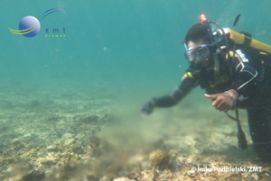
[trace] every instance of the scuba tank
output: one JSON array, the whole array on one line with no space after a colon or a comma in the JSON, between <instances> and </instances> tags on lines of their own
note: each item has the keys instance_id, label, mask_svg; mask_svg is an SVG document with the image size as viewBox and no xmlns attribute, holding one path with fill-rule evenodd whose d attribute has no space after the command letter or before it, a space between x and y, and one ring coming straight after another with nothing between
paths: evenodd
<instances>
[{"instance_id":1,"label":"scuba tank","mask_svg":"<svg viewBox=\"0 0 271 181\"><path fill-rule=\"evenodd\" d=\"M271 45L266 44L258 40L253 38L247 34L238 32L233 30L229 28L223 28L223 30L230 40L232 40L236 45L240 45L243 46L253 48L259 51L271 54Z\"/></svg>"},{"instance_id":2,"label":"scuba tank","mask_svg":"<svg viewBox=\"0 0 271 181\"><path fill-rule=\"evenodd\" d=\"M243 33L232 30L234 29L228 28L223 28L215 22L211 21L208 21L207 17L203 14L202 13L199 17L199 22L202 24L206 24L209 26L210 32L210 36L213 42L219 46L223 46L230 47L229 42L229 41L233 42L233 44L246 48L251 48L263 53L270 54L271 54L271 45L269 45L258 40L254 38L248 33ZM236 20L233 25L235 25L238 20ZM241 16L239 14L237 19Z\"/></svg>"}]
</instances>

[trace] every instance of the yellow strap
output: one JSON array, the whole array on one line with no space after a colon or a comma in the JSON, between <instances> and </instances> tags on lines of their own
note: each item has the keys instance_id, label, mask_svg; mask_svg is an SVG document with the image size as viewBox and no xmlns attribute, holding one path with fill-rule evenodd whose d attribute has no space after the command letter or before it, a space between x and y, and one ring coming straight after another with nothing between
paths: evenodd
<instances>
[{"instance_id":1,"label":"yellow strap","mask_svg":"<svg viewBox=\"0 0 271 181\"><path fill-rule=\"evenodd\" d=\"M193 74L190 72L186 72L183 76L182 78L183 80L187 78L193 78Z\"/></svg>"},{"instance_id":2,"label":"yellow strap","mask_svg":"<svg viewBox=\"0 0 271 181\"><path fill-rule=\"evenodd\" d=\"M229 58L235 57L240 61L242 61L242 59L238 54L233 51L229 51L226 55L226 60L231 59Z\"/></svg>"},{"instance_id":3,"label":"yellow strap","mask_svg":"<svg viewBox=\"0 0 271 181\"><path fill-rule=\"evenodd\" d=\"M235 53L233 51L229 51L226 55L226 60L228 60L228 59L233 57Z\"/></svg>"}]
</instances>

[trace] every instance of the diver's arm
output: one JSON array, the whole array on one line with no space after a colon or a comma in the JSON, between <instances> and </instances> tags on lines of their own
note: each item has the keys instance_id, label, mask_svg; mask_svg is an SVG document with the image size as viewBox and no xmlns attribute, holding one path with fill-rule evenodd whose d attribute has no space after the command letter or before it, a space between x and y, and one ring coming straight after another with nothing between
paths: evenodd
<instances>
[{"instance_id":1,"label":"diver's arm","mask_svg":"<svg viewBox=\"0 0 271 181\"><path fill-rule=\"evenodd\" d=\"M187 74L190 75L188 74L193 75L189 72L187 72L184 76L182 81L178 88L169 95L167 95L157 98L153 98L153 101L154 107L170 107L175 105L190 92L190 90L194 88L197 84L197 81L191 76L187 76Z\"/></svg>"},{"instance_id":2,"label":"diver's arm","mask_svg":"<svg viewBox=\"0 0 271 181\"><path fill-rule=\"evenodd\" d=\"M157 107L170 107L176 104L189 93L191 89L198 85L198 77L199 71L194 71L191 65L188 70L185 73L182 79L182 81L181 83L175 91L174 90L172 94L156 98L153 98L149 101L144 104L141 110L144 114L151 114L154 108Z\"/></svg>"},{"instance_id":3,"label":"diver's arm","mask_svg":"<svg viewBox=\"0 0 271 181\"><path fill-rule=\"evenodd\" d=\"M243 68L237 67L235 74L234 80L231 88L228 90L224 92L210 95L206 94L205 96L211 99L212 101L212 106L219 110L223 111L227 111L235 107L237 102L240 107L240 103L241 103L254 92L254 88L253 85L255 84L256 78L258 74L256 70L249 65L245 64L241 67Z\"/></svg>"},{"instance_id":4,"label":"diver's arm","mask_svg":"<svg viewBox=\"0 0 271 181\"><path fill-rule=\"evenodd\" d=\"M254 87L257 77L258 73L256 69L251 65L249 61L242 52L238 52L231 60L231 66L233 74L232 75L233 80L232 84L227 91L219 93L213 94L204 94L207 98L211 99L212 103L212 106L219 110L223 111L227 111L235 107L236 103L240 104L244 99L245 98L250 96L254 91Z\"/></svg>"}]
</instances>

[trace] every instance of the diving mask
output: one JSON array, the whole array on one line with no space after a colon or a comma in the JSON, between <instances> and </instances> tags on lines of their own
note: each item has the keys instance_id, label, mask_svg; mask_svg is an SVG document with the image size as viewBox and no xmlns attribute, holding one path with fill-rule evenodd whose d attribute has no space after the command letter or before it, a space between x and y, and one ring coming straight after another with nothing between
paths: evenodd
<instances>
[{"instance_id":1,"label":"diving mask","mask_svg":"<svg viewBox=\"0 0 271 181\"><path fill-rule=\"evenodd\" d=\"M210 56L211 52L210 51L210 47L208 45L204 44L200 45L194 48L188 48L185 44L186 54L185 52L186 57L189 61L190 63L197 64L197 65L202 64L208 60Z\"/></svg>"}]
</instances>

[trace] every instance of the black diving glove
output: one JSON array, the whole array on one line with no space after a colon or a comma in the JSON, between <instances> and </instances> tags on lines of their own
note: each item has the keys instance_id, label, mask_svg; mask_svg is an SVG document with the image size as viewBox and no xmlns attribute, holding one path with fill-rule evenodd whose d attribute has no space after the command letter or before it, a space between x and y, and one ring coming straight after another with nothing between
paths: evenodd
<instances>
[{"instance_id":1,"label":"black diving glove","mask_svg":"<svg viewBox=\"0 0 271 181\"><path fill-rule=\"evenodd\" d=\"M147 115L148 115L152 113L155 106L155 98L152 99L143 105L142 110L141 108L142 113L143 113Z\"/></svg>"}]
</instances>

